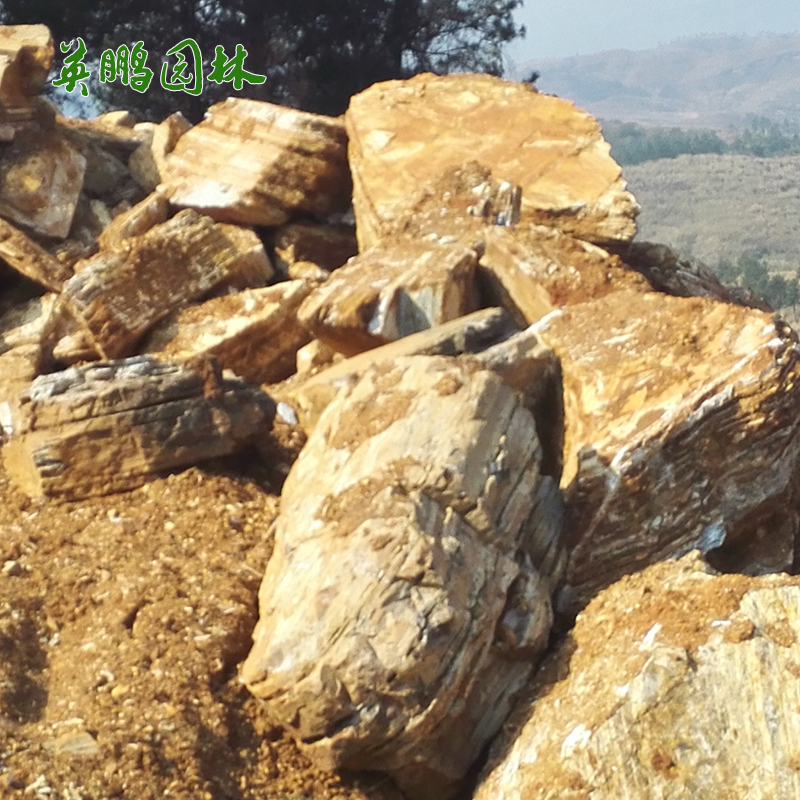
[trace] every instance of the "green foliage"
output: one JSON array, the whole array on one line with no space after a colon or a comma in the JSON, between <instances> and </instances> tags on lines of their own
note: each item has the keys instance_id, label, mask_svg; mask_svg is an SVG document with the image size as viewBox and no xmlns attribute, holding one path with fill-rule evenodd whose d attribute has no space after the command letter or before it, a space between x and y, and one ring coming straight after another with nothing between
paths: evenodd
<instances>
[{"instance_id":1,"label":"green foliage","mask_svg":"<svg viewBox=\"0 0 800 800\"><path fill-rule=\"evenodd\" d=\"M753 118L749 128L736 134L728 143L714 131L701 129L687 130L676 128L645 127L634 123L606 122L603 127L605 138L612 144L612 155L621 165L633 165L664 158L673 158L679 155L718 154L730 153L766 157L800 154L800 133L788 126L761 117Z\"/></svg>"},{"instance_id":2,"label":"green foliage","mask_svg":"<svg viewBox=\"0 0 800 800\"><path fill-rule=\"evenodd\" d=\"M794 306L800 301L800 287L797 270L787 276L779 274L770 274L766 262L769 254L764 247L741 254L735 262L725 259L720 261L715 271L717 276L723 283L743 286L750 289L765 300L775 309L779 309Z\"/></svg>"},{"instance_id":3,"label":"green foliage","mask_svg":"<svg viewBox=\"0 0 800 800\"><path fill-rule=\"evenodd\" d=\"M343 113L351 95L378 81L407 76L418 72L485 71L498 74L502 71L501 47L525 31L514 23L513 12L523 0L339 0L215 0L69 0L0 0L0 22L7 24L41 22L49 26L57 43L80 35L98 59L101 51L142 40L154 63L148 65L160 74L162 56L180 39L194 38L202 50L206 75L218 44L231 56L239 43L248 51L245 69L267 76L262 86L246 85L238 93L229 85L207 85L201 98L163 90L155 79L147 94L139 94L117 84L103 86L116 106L140 110L146 117L158 119L177 109L196 121L210 103L234 93L330 114Z\"/></svg>"},{"instance_id":4,"label":"green foliage","mask_svg":"<svg viewBox=\"0 0 800 800\"><path fill-rule=\"evenodd\" d=\"M683 130L679 128L646 128L634 123L624 123L610 122L603 125L604 136L612 144L612 155L619 164L631 165L664 158L672 158L684 154L724 153L726 149L725 142L712 130Z\"/></svg>"}]
</instances>

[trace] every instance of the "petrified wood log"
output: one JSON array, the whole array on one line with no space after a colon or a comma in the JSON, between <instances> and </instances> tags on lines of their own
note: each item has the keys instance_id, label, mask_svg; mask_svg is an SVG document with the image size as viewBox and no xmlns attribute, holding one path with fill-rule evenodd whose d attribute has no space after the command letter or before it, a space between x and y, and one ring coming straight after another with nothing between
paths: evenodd
<instances>
[{"instance_id":1,"label":"petrified wood log","mask_svg":"<svg viewBox=\"0 0 800 800\"><path fill-rule=\"evenodd\" d=\"M71 499L131 489L143 484L152 474L234 452L271 421L273 403L260 391L241 382L221 380L214 362L199 360L192 365L176 365L146 357L136 357L77 368L38 377L24 393L11 421L3 426L12 437L2 450L7 474L30 496L60 496Z\"/></svg>"},{"instance_id":2,"label":"petrified wood log","mask_svg":"<svg viewBox=\"0 0 800 800\"><path fill-rule=\"evenodd\" d=\"M72 274L71 270L52 255L37 244L25 234L0 218L0 256L10 267L51 291L59 292L64 283Z\"/></svg>"},{"instance_id":3,"label":"petrified wood log","mask_svg":"<svg viewBox=\"0 0 800 800\"><path fill-rule=\"evenodd\" d=\"M500 725L546 642L551 621L548 589L531 563L528 547L550 510L535 498L543 480L539 467L541 452L532 415L520 403L519 395L477 364L450 358L415 356L377 365L327 407L284 484L275 548L260 590L260 618L242 677L253 693L265 699L267 715L287 728L307 753L324 765L388 771L413 798L446 798Z\"/></svg>"},{"instance_id":4,"label":"petrified wood log","mask_svg":"<svg viewBox=\"0 0 800 800\"><path fill-rule=\"evenodd\" d=\"M204 295L221 284L263 285L271 274L271 268L258 237L251 231L233 226L223 226L190 210L185 210L166 222L155 226L139 237L125 241L120 249L100 253L83 264L80 272L65 284L61 298L61 313L72 317L86 334L99 356L106 359L131 354L141 336L171 310Z\"/></svg>"},{"instance_id":5,"label":"petrified wood log","mask_svg":"<svg viewBox=\"0 0 800 800\"><path fill-rule=\"evenodd\" d=\"M794 331L767 313L701 298L677 298L653 293L617 292L598 300L554 311L530 329L560 357L563 373L566 433L562 482L566 501L565 541L570 549L565 586L559 597L559 607L573 614L601 587L652 562L699 547L719 566L754 574L785 569L792 564L798 524L797 504L800 449L800 351Z\"/></svg>"}]
</instances>

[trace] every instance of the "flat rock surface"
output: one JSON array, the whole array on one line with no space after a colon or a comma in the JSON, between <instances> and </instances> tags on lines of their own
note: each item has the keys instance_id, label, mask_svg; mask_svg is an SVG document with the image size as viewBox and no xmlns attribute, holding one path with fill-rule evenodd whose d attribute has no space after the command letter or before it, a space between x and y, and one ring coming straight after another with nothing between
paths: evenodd
<instances>
[{"instance_id":1,"label":"flat rock surface","mask_svg":"<svg viewBox=\"0 0 800 800\"><path fill-rule=\"evenodd\" d=\"M800 794L797 747L800 734L798 662L800 658L800 580L786 576L746 577L738 575L711 576L695 553L678 562L666 561L622 580L605 590L579 615L576 626L539 672L528 697L494 748L488 768L474 800L509 800L655 798L745 797L757 800L791 800Z\"/></svg>"},{"instance_id":2,"label":"flat rock surface","mask_svg":"<svg viewBox=\"0 0 800 800\"><path fill-rule=\"evenodd\" d=\"M598 589L627 572L695 547L714 554L727 568L756 572L785 569L792 563L798 522L794 504L800 437L794 420L800 397L800 367L796 333L767 313L699 298L675 298L653 293L616 292L598 300L553 312L531 328L560 358L563 372L566 429L562 483L567 504L566 543L571 549L561 606L578 608Z\"/></svg>"},{"instance_id":3,"label":"flat rock surface","mask_svg":"<svg viewBox=\"0 0 800 800\"><path fill-rule=\"evenodd\" d=\"M540 449L532 415L521 406L516 393L480 366L446 358L417 356L374 367L326 409L285 482L275 550L260 590L260 619L241 676L252 692L265 700L265 714L289 729L310 755L324 765L388 771L412 797L446 798L508 713L512 696L523 684L548 636L551 619L548 591L524 552L548 509L536 496L549 482L539 472Z\"/></svg>"},{"instance_id":4,"label":"flat rock surface","mask_svg":"<svg viewBox=\"0 0 800 800\"><path fill-rule=\"evenodd\" d=\"M635 217L639 207L625 190L620 168L611 157L597 121L565 100L536 92L530 86L485 75L452 75L441 77L423 73L407 81L382 82L353 97L345 117L350 143L350 157L354 189L353 200L361 251L373 246L419 196L421 188L443 172L473 160L490 169L494 179L522 187L521 220L552 225L583 239L596 242L629 241L635 233Z\"/></svg>"},{"instance_id":5,"label":"flat rock surface","mask_svg":"<svg viewBox=\"0 0 800 800\"><path fill-rule=\"evenodd\" d=\"M220 221L262 225L281 225L295 209L322 215L346 210L349 204L351 184L347 163L347 137L341 120L243 98L231 98L208 109L205 120L182 135L172 151L165 157L160 176L171 192L171 202L178 207L191 207Z\"/></svg>"}]
</instances>

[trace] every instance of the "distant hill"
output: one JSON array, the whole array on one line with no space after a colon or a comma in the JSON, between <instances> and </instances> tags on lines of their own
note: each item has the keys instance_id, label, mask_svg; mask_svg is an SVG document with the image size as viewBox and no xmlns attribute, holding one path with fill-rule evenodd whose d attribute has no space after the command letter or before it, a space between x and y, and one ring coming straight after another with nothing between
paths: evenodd
<instances>
[{"instance_id":1,"label":"distant hill","mask_svg":"<svg viewBox=\"0 0 800 800\"><path fill-rule=\"evenodd\" d=\"M676 158L657 160L623 168L623 176L643 209L639 219L639 239L663 242L714 267L722 258L734 260L743 253L766 252L768 265L774 270L793 270L800 267L800 155L765 158L741 155L683 155Z\"/></svg>"},{"instance_id":2,"label":"distant hill","mask_svg":"<svg viewBox=\"0 0 800 800\"><path fill-rule=\"evenodd\" d=\"M537 85L540 90L568 98L600 119L689 128L704 127L745 127L755 116L800 125L800 35L764 35L755 36L706 36L681 40L649 50L616 50L562 59L539 59L517 64L513 73L518 79L534 70L541 72Z\"/></svg>"}]
</instances>

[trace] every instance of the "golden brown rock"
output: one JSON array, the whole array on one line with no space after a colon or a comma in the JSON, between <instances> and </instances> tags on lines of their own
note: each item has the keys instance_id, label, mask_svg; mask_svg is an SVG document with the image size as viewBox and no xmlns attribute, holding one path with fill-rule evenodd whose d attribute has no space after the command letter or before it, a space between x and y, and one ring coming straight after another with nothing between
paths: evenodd
<instances>
[{"instance_id":1,"label":"golden brown rock","mask_svg":"<svg viewBox=\"0 0 800 800\"><path fill-rule=\"evenodd\" d=\"M354 258L332 274L331 278L313 292L301 307L300 318L315 336L346 355L352 355L464 315L477 308L477 298L473 281L477 258L475 251L461 246L397 240L388 246L375 248Z\"/></svg>"},{"instance_id":2,"label":"golden brown rock","mask_svg":"<svg viewBox=\"0 0 800 800\"><path fill-rule=\"evenodd\" d=\"M143 200L126 211L116 216L98 236L98 242L101 247L106 250L118 247L125 240L144 234L156 225L166 222L170 215L169 202L168 197L165 191L154 191Z\"/></svg>"},{"instance_id":3,"label":"golden brown rock","mask_svg":"<svg viewBox=\"0 0 800 800\"><path fill-rule=\"evenodd\" d=\"M12 26L0 26L0 118L5 110L29 108L31 98L42 90L52 63L54 52L53 42L48 28L43 25L16 25Z\"/></svg>"},{"instance_id":4,"label":"golden brown rock","mask_svg":"<svg viewBox=\"0 0 800 800\"><path fill-rule=\"evenodd\" d=\"M709 574L695 553L680 561L657 564L604 590L579 616L575 627L537 676L530 696L498 742L474 800L517 800L653 798L751 798L755 800L792 800L800 794L800 774L797 768L797 743L800 739L800 681L796 678L800 650L800 580L787 576L750 577Z\"/></svg>"},{"instance_id":5,"label":"golden brown rock","mask_svg":"<svg viewBox=\"0 0 800 800\"><path fill-rule=\"evenodd\" d=\"M635 232L635 218L638 208L632 196L625 191L620 168L609 155L609 146L603 139L598 122L566 100L538 93L528 86L485 75L462 74L445 76L419 75L407 81L392 81L375 85L352 98L346 117L354 191L353 196L360 250L376 245L434 176L473 160L490 169L493 179L521 186L521 221L553 225L578 238L599 243L630 240Z\"/></svg>"},{"instance_id":6,"label":"golden brown rock","mask_svg":"<svg viewBox=\"0 0 800 800\"><path fill-rule=\"evenodd\" d=\"M273 238L276 266L282 273L287 274L291 265L301 262L310 262L329 272L345 264L349 258L357 254L358 248L353 227L346 225L316 225L308 223L291 223L277 229Z\"/></svg>"},{"instance_id":7,"label":"golden brown rock","mask_svg":"<svg viewBox=\"0 0 800 800\"><path fill-rule=\"evenodd\" d=\"M76 498L130 489L143 484L153 473L234 452L270 421L273 405L266 395L242 382L221 380L212 362L199 360L192 365L179 366L143 356L86 366L39 377L25 393L9 424L3 425L12 435L2 450L7 475L28 495Z\"/></svg>"},{"instance_id":8,"label":"golden brown rock","mask_svg":"<svg viewBox=\"0 0 800 800\"><path fill-rule=\"evenodd\" d=\"M166 158L166 171L161 178L172 192L171 202L178 207L191 207L218 220L258 225L281 225L293 210L299 210L323 215L346 210L349 204L351 184L347 162L347 139L343 124L340 120L242 98L230 98L209 108L204 121L182 135L174 149Z\"/></svg>"},{"instance_id":9,"label":"golden brown rock","mask_svg":"<svg viewBox=\"0 0 800 800\"><path fill-rule=\"evenodd\" d=\"M572 614L603 586L656 560L699 548L721 566L755 574L788 568L794 557L794 542L798 529L797 497L800 432L794 422L800 402L800 350L795 332L766 313L700 298L675 298L654 293L617 292L597 300L551 312L530 330L562 360L566 430L562 484L566 501L565 538L570 551L565 585L559 596L559 606Z\"/></svg>"},{"instance_id":10,"label":"golden brown rock","mask_svg":"<svg viewBox=\"0 0 800 800\"><path fill-rule=\"evenodd\" d=\"M452 358L416 356L376 366L329 405L292 468L284 486L274 549L260 592L260 619L241 676L253 693L265 699L268 716L286 727L309 755L323 765L387 771L412 798L447 798L505 718L513 695L522 687L547 639L551 620L548 592L525 551L550 509L533 498L548 480L539 473L540 451L532 415L520 405L517 395L488 370Z\"/></svg>"},{"instance_id":11,"label":"golden brown rock","mask_svg":"<svg viewBox=\"0 0 800 800\"><path fill-rule=\"evenodd\" d=\"M135 238L124 241L121 249L102 252L90 259L78 273L65 284L60 300L60 316L75 319L100 358L113 358L131 354L143 334L170 311L202 296L221 284L248 285L263 285L270 274L268 261L258 238L253 232L233 226L221 225L189 209Z\"/></svg>"},{"instance_id":12,"label":"golden brown rock","mask_svg":"<svg viewBox=\"0 0 800 800\"><path fill-rule=\"evenodd\" d=\"M304 281L293 281L259 289L251 289L209 300L204 303L178 311L161 322L148 337L140 352L155 354L173 361L182 362L201 356L214 356L223 369L230 369L238 376L256 385L281 381L294 372L297 351L311 339L307 329L297 321L297 309L311 289Z\"/></svg>"},{"instance_id":13,"label":"golden brown rock","mask_svg":"<svg viewBox=\"0 0 800 800\"><path fill-rule=\"evenodd\" d=\"M135 180L147 191L154 191L161 182L166 170L166 158L173 150L179 138L192 126L180 112L176 112L157 125L153 125L149 137L131 155L128 161L128 166Z\"/></svg>"},{"instance_id":14,"label":"golden brown rock","mask_svg":"<svg viewBox=\"0 0 800 800\"><path fill-rule=\"evenodd\" d=\"M60 291L64 282L71 276L72 271L22 232L0 218L0 258L19 273L52 291Z\"/></svg>"}]
</instances>

